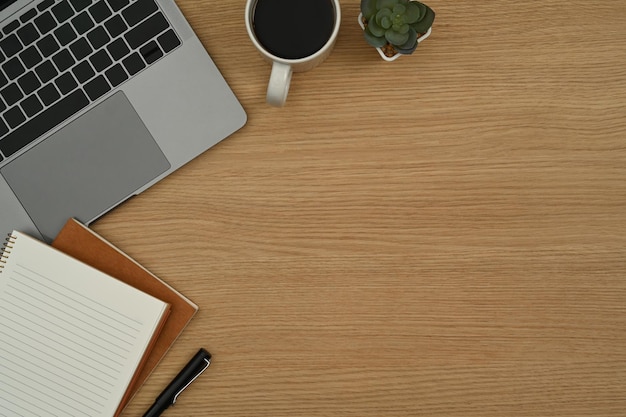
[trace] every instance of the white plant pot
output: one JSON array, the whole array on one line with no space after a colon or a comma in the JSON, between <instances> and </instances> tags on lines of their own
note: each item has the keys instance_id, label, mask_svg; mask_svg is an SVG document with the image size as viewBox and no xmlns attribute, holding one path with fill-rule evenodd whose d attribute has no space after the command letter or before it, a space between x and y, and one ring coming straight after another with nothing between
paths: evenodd
<instances>
[{"instance_id":1,"label":"white plant pot","mask_svg":"<svg viewBox=\"0 0 626 417\"><path fill-rule=\"evenodd\" d=\"M375 48L378 52L382 59L388 62L392 62L401 56L403 54L397 53L389 58L383 51L382 48ZM418 45L420 43L430 36L433 27L430 27L427 32L418 38L417 41ZM362 13L359 13L358 22L363 31L365 30L365 26L363 22L363 17Z\"/></svg>"}]
</instances>

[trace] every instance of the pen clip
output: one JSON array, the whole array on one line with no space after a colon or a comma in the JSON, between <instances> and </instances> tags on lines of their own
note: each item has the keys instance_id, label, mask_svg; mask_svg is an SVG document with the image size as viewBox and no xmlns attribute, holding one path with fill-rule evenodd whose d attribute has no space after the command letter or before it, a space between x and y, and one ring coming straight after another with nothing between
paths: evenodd
<instances>
[{"instance_id":1,"label":"pen clip","mask_svg":"<svg viewBox=\"0 0 626 417\"><path fill-rule=\"evenodd\" d=\"M175 404L178 397L182 392L210 366L211 360L210 358L203 358L206 363L206 364L195 376L174 395L173 399L172 404Z\"/></svg>"}]
</instances>

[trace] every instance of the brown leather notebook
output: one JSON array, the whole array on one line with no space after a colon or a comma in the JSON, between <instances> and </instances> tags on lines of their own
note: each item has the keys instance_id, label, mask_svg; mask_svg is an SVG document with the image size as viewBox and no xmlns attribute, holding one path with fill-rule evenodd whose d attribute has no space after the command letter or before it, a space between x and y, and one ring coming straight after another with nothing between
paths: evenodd
<instances>
[{"instance_id":1,"label":"brown leather notebook","mask_svg":"<svg viewBox=\"0 0 626 417\"><path fill-rule=\"evenodd\" d=\"M117 412L116 416L120 414L123 409L145 381L187 325L198 310L198 306L135 261L92 230L74 219L70 218L51 245L69 255L142 291L170 304L170 313L152 347L148 351L129 386Z\"/></svg>"}]
</instances>

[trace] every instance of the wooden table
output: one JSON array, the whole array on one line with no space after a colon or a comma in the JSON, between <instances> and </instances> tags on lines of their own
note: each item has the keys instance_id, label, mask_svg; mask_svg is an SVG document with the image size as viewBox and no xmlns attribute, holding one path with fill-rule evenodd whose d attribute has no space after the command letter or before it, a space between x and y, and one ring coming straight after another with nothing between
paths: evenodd
<instances>
[{"instance_id":1,"label":"wooden table","mask_svg":"<svg viewBox=\"0 0 626 417\"><path fill-rule=\"evenodd\" d=\"M201 310L123 415L140 416L157 394L201 345L214 353L214 363L165 416L359 416L624 416L626 403L626 3L615 1L428 1L437 14L432 36L412 55L387 64L364 42L357 20L359 1L342 1L342 25L335 51L323 65L308 73L294 75L286 108L266 106L264 96L270 69L250 43L244 27L244 1L180 0L179 4L249 114L245 128L138 197L131 200L94 224L93 228L197 303Z\"/></svg>"}]
</instances>

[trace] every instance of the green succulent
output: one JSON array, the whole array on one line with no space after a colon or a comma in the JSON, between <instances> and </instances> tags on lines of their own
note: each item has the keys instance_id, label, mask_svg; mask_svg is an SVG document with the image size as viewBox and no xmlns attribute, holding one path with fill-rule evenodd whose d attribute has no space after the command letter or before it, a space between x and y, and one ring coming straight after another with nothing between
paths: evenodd
<instances>
[{"instance_id":1,"label":"green succulent","mask_svg":"<svg viewBox=\"0 0 626 417\"><path fill-rule=\"evenodd\" d=\"M364 33L368 43L375 47L383 47L389 44L398 52L402 54L410 54L416 49L418 34L426 33L433 23L435 16L434 10L419 1L401 0L361 0L361 10L366 26Z\"/></svg>"}]
</instances>

